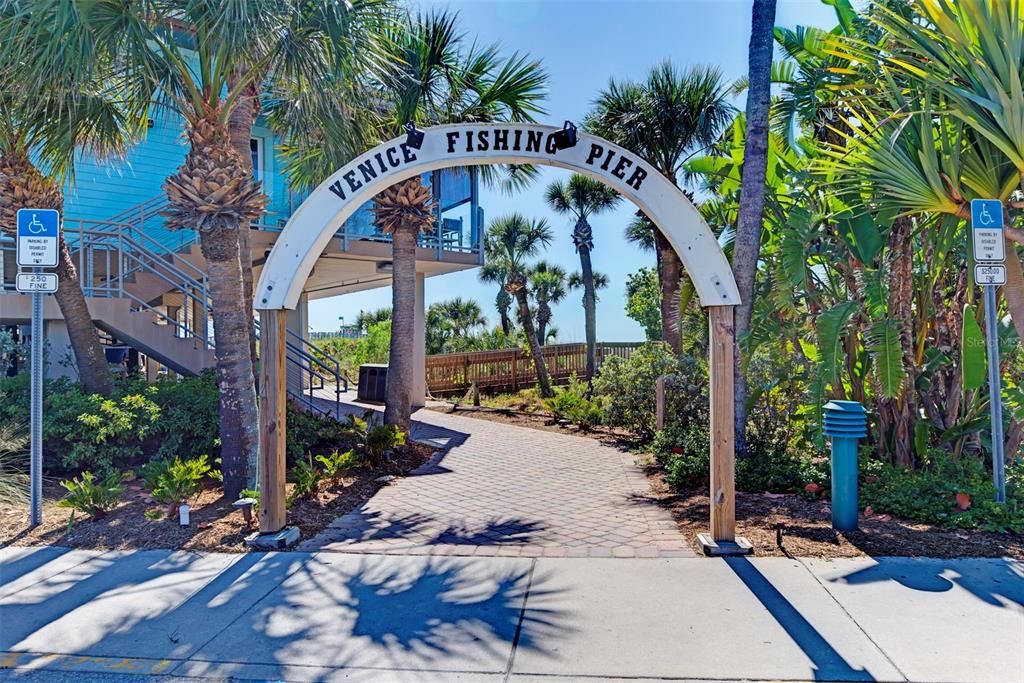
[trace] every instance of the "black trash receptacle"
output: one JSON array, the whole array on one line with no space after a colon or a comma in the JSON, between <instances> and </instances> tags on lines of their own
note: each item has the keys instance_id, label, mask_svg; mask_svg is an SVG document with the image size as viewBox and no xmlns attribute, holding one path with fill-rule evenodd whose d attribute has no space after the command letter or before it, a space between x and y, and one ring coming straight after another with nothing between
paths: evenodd
<instances>
[{"instance_id":1,"label":"black trash receptacle","mask_svg":"<svg viewBox=\"0 0 1024 683\"><path fill-rule=\"evenodd\" d=\"M385 401L388 365L384 364L365 364L360 366L357 395L359 401L381 402Z\"/></svg>"}]
</instances>

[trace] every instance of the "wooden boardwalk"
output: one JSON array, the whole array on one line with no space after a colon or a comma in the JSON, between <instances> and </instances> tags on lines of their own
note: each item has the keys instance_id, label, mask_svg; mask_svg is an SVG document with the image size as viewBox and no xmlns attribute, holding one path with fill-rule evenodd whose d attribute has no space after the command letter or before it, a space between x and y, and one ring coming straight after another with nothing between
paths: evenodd
<instances>
[{"instance_id":1,"label":"wooden boardwalk","mask_svg":"<svg viewBox=\"0 0 1024 683\"><path fill-rule=\"evenodd\" d=\"M474 382L481 389L515 391L535 384L537 380L534 364L527 350L521 349L432 355L426 357L426 383L431 394L440 395L466 391ZM582 343L551 345L542 347L542 352L548 372L553 381L566 381L574 374L581 377L585 374L586 346ZM600 342L597 349L597 362L599 367L605 358L613 356L627 358L643 344L639 342Z\"/></svg>"}]
</instances>

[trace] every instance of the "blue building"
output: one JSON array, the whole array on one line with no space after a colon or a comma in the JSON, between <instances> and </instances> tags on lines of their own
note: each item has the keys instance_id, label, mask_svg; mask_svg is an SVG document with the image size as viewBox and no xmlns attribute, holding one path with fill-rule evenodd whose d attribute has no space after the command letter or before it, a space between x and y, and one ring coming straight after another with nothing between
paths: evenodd
<instances>
[{"instance_id":1,"label":"blue building","mask_svg":"<svg viewBox=\"0 0 1024 683\"><path fill-rule=\"evenodd\" d=\"M142 365L150 376L166 370L190 375L212 365L214 344L204 263L195 230L169 231L160 215L167 202L161 185L181 165L188 150L181 117L167 112L151 119L144 138L121 158L99 160L85 155L77 162L75 186L65 187L64 230L93 319L109 344L108 357L119 362L124 358ZM290 389L297 397L331 373L308 347L308 301L391 285L390 238L376 229L370 204L366 204L345 223L323 253L305 289L300 307L289 318ZM478 203L477 169L450 169L425 174L423 182L432 188L437 215L435 232L420 236L417 273L418 277L419 326L424 325L422 289L425 278L478 266L482 263L482 211ZM306 196L288 184L274 134L258 120L249 144L254 171L270 201L264 218L251 229L255 277L285 223ZM30 314L29 298L15 293L16 266L13 239L0 237L0 325L26 339ZM45 310L49 350L47 367L49 375L75 374L66 332L56 302L47 300ZM423 381L417 394L426 394Z\"/></svg>"}]
</instances>

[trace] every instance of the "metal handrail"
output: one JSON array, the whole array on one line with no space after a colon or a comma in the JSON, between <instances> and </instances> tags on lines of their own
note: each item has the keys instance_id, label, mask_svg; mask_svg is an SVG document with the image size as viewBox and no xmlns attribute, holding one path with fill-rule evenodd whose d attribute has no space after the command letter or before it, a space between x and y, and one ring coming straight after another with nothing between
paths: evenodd
<instances>
[{"instance_id":1,"label":"metal handrail","mask_svg":"<svg viewBox=\"0 0 1024 683\"><path fill-rule=\"evenodd\" d=\"M310 409L328 415L333 413L321 409L314 400L314 391L327 388L328 383L333 384L335 397L333 415L337 416L340 410L341 394L349 390L349 381L341 370L340 362L313 345L292 330L286 330L286 361L297 367L301 374L299 378L302 385L299 390L294 390L290 387L286 387L289 395ZM258 338L260 331L259 320L254 320L254 327ZM305 345L316 350L316 355L304 349Z\"/></svg>"}]
</instances>

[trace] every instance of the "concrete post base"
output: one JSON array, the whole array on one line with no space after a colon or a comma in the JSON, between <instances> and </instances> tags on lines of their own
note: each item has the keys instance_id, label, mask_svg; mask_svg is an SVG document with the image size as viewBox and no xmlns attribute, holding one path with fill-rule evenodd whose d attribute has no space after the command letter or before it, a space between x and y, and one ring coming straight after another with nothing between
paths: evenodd
<instances>
[{"instance_id":1,"label":"concrete post base","mask_svg":"<svg viewBox=\"0 0 1024 683\"><path fill-rule=\"evenodd\" d=\"M245 538L246 545L258 550L281 550L289 548L297 543L300 538L300 533L298 527L288 526L275 533L268 533L262 534L257 532Z\"/></svg>"},{"instance_id":2,"label":"concrete post base","mask_svg":"<svg viewBox=\"0 0 1024 683\"><path fill-rule=\"evenodd\" d=\"M734 542L722 541L715 541L711 534L707 533L698 533L698 541L704 554L708 556L735 556L752 554L753 550L752 545L748 540L743 537L737 536Z\"/></svg>"}]
</instances>

